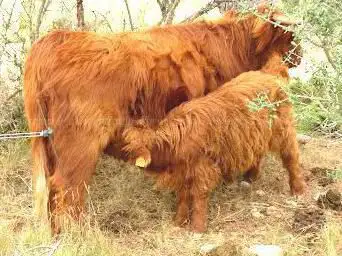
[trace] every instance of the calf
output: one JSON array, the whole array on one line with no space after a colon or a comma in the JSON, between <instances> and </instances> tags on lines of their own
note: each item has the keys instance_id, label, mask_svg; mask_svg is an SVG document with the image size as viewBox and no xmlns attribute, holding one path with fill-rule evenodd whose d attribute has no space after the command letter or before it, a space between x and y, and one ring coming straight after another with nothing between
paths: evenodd
<instances>
[{"instance_id":1,"label":"calf","mask_svg":"<svg viewBox=\"0 0 342 256\"><path fill-rule=\"evenodd\" d=\"M288 170L291 192L297 195L303 193L305 186L299 163L299 151L296 139L296 132L292 115L292 106L279 83L287 79L287 67L278 64L281 60L281 56L274 56L264 67L262 71L250 71L242 74L206 96L183 104L174 109L155 127L149 127L142 119L124 132L124 138L127 143L125 147L130 159L134 160L136 165L140 167L148 167L147 170L154 172L158 185L176 191L177 195L177 210L175 218L176 224L181 225L190 220L192 230L200 232L206 230L208 192L214 189L222 178L234 179L238 175L243 174L246 179L251 181L258 177L260 170L260 163L265 154L271 151L280 154L284 167ZM261 95L270 107L259 106L261 109L251 110L252 102Z\"/></svg>"}]
</instances>

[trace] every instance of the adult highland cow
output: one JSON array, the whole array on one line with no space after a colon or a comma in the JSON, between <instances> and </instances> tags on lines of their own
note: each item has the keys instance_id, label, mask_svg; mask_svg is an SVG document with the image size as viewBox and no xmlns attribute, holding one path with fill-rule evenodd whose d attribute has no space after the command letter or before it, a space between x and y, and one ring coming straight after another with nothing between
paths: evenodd
<instances>
[{"instance_id":1,"label":"adult highland cow","mask_svg":"<svg viewBox=\"0 0 342 256\"><path fill-rule=\"evenodd\" d=\"M269 151L277 153L281 157L284 167L288 170L290 187L293 194L302 194L305 188L305 184L299 163L299 150L296 138L296 132L292 115L292 106L280 85L283 77L287 77L287 67L281 65L282 57L277 54L261 71L250 71L240 75L208 95L183 104L173 109L156 127L152 128L142 120L124 131L124 137L127 144L124 148L139 167L148 167L148 171L155 175L159 186L176 191L177 197L177 209L175 219L176 224L181 225L190 222L192 231L205 232L207 219L207 208L209 192L223 179L233 180L238 174L244 174L247 180L253 180L258 177L260 170L260 163L262 159ZM250 109L251 103L260 96L265 102L265 106L256 106L255 112Z\"/></svg>"},{"instance_id":2,"label":"adult highland cow","mask_svg":"<svg viewBox=\"0 0 342 256\"><path fill-rule=\"evenodd\" d=\"M272 22L289 26L290 21L280 13L261 6L258 11L260 15L268 14L270 22L252 13L242 17L233 12L229 12L222 18L216 21L158 27L146 31L105 35L88 32L56 31L48 34L33 45L26 62L24 79L25 110L31 131L38 131L49 127L53 129L53 136L48 139L41 138L33 139L32 150L34 165L33 169L34 201L38 216L45 215L49 209L53 232L59 232L59 217L67 213L78 219L83 210L85 185L89 183L99 156L109 144L113 154L120 158L122 132L127 123L143 116L152 124L158 123L167 112L184 100L202 96L215 89L221 84L248 70L257 70L266 62L271 52L276 51L283 55L292 48L293 33L284 31L282 26L274 26ZM185 87L189 93L183 98L174 98L179 87Z\"/></svg>"}]
</instances>

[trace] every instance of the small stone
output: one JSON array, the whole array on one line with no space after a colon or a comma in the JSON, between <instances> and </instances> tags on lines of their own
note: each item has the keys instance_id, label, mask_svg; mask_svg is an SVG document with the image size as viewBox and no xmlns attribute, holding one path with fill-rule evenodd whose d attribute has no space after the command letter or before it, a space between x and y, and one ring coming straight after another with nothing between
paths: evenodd
<instances>
[{"instance_id":1,"label":"small stone","mask_svg":"<svg viewBox=\"0 0 342 256\"><path fill-rule=\"evenodd\" d=\"M241 181L240 183L240 187L244 190L247 191L251 190L251 184L249 182L245 181Z\"/></svg>"},{"instance_id":2,"label":"small stone","mask_svg":"<svg viewBox=\"0 0 342 256\"><path fill-rule=\"evenodd\" d=\"M193 240L196 240L194 241L199 240L203 237L203 234L201 233L192 233L192 236Z\"/></svg>"},{"instance_id":3,"label":"small stone","mask_svg":"<svg viewBox=\"0 0 342 256\"><path fill-rule=\"evenodd\" d=\"M252 218L253 217L258 219L263 217L265 216L256 209L254 207L251 211Z\"/></svg>"},{"instance_id":4,"label":"small stone","mask_svg":"<svg viewBox=\"0 0 342 256\"><path fill-rule=\"evenodd\" d=\"M241 181L240 184L241 187L245 187L249 188L251 185L249 182L245 181Z\"/></svg>"},{"instance_id":5,"label":"small stone","mask_svg":"<svg viewBox=\"0 0 342 256\"><path fill-rule=\"evenodd\" d=\"M265 214L268 216L277 216L275 217L279 216L279 212L277 208L275 206L271 206L267 208L266 209Z\"/></svg>"},{"instance_id":6,"label":"small stone","mask_svg":"<svg viewBox=\"0 0 342 256\"><path fill-rule=\"evenodd\" d=\"M328 190L326 194L326 198L332 203L336 205L342 204L341 203L341 193L339 193L339 191L331 189L329 190Z\"/></svg>"},{"instance_id":7,"label":"small stone","mask_svg":"<svg viewBox=\"0 0 342 256\"><path fill-rule=\"evenodd\" d=\"M248 251L251 254L257 256L283 256L284 254L282 248L276 245L265 245L259 244L261 245L255 245L249 248Z\"/></svg>"},{"instance_id":8,"label":"small stone","mask_svg":"<svg viewBox=\"0 0 342 256\"><path fill-rule=\"evenodd\" d=\"M266 193L262 190L258 190L254 193L257 193L255 194L262 197L263 195L264 197Z\"/></svg>"},{"instance_id":9,"label":"small stone","mask_svg":"<svg viewBox=\"0 0 342 256\"><path fill-rule=\"evenodd\" d=\"M308 143L308 142L313 138L307 135L301 134L297 134L296 138L298 143L300 144L304 144L304 145Z\"/></svg>"},{"instance_id":10,"label":"small stone","mask_svg":"<svg viewBox=\"0 0 342 256\"><path fill-rule=\"evenodd\" d=\"M286 200L286 203L290 206L295 207L293 208L297 208L298 204L296 201L290 200Z\"/></svg>"},{"instance_id":11,"label":"small stone","mask_svg":"<svg viewBox=\"0 0 342 256\"><path fill-rule=\"evenodd\" d=\"M214 244L205 244L201 246L200 248L200 252L203 256L204 255L212 253L217 250L218 246Z\"/></svg>"}]
</instances>

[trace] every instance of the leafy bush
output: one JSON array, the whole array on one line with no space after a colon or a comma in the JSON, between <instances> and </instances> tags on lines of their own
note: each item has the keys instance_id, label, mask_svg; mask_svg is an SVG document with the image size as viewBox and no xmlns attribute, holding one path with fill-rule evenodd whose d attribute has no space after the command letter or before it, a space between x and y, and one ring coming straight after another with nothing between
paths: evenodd
<instances>
[{"instance_id":1,"label":"leafy bush","mask_svg":"<svg viewBox=\"0 0 342 256\"><path fill-rule=\"evenodd\" d=\"M307 60L311 65L309 72L312 74L310 79L307 81L296 80L292 82L291 87L295 99L296 112L299 123L299 129L306 131L317 131L335 136L342 137L342 82L341 78L342 70L342 18L341 14L342 8L339 0L308 0L304 1L298 0L283 1L285 9L303 19L303 25L298 27L296 32L298 37L301 41L304 49L304 60Z\"/></svg>"}]
</instances>

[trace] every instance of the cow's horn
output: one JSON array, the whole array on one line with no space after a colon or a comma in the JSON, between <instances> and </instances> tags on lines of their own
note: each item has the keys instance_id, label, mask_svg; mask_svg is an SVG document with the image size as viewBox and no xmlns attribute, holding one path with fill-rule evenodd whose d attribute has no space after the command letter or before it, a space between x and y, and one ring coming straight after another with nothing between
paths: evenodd
<instances>
[{"instance_id":1,"label":"cow's horn","mask_svg":"<svg viewBox=\"0 0 342 256\"><path fill-rule=\"evenodd\" d=\"M292 20L285 16L285 15L277 13L275 13L272 15L272 19L276 22L278 22L283 25L299 25L303 22L296 20Z\"/></svg>"},{"instance_id":2,"label":"cow's horn","mask_svg":"<svg viewBox=\"0 0 342 256\"><path fill-rule=\"evenodd\" d=\"M145 168L151 163L151 159L146 159L143 157L138 157L136 160L135 165L138 167Z\"/></svg>"}]
</instances>

